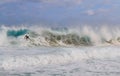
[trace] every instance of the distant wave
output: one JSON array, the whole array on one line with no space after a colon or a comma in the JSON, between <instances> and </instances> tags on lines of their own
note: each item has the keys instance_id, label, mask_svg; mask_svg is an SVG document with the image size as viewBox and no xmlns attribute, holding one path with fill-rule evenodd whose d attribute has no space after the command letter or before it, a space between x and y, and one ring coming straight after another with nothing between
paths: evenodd
<instances>
[{"instance_id":1,"label":"distant wave","mask_svg":"<svg viewBox=\"0 0 120 76\"><path fill-rule=\"evenodd\" d=\"M110 28L103 26L105 27L96 28L88 26L84 26L80 28L69 28L65 27L59 28L54 27L50 28L45 28L37 26L25 27L9 27L1 26L0 29L0 34L1 32L0 39L0 46L88 46L105 45L119 45L120 43L120 31L119 27L114 28ZM25 34L28 34L30 38L29 40L25 40L24 37Z\"/></svg>"}]
</instances>

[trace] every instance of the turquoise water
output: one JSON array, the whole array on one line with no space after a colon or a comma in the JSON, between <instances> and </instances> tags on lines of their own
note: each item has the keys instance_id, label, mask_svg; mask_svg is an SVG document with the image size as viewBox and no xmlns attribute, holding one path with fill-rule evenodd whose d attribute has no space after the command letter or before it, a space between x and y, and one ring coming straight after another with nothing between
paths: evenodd
<instances>
[{"instance_id":1,"label":"turquoise water","mask_svg":"<svg viewBox=\"0 0 120 76\"><path fill-rule=\"evenodd\" d=\"M29 31L26 29L20 29L18 30L8 30L7 32L7 36L10 37L18 37L27 33Z\"/></svg>"}]
</instances>

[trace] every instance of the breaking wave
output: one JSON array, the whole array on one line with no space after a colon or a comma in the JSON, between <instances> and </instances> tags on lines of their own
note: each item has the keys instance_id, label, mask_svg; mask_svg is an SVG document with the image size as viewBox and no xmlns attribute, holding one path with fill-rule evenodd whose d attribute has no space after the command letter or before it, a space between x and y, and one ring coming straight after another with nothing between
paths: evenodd
<instances>
[{"instance_id":1,"label":"breaking wave","mask_svg":"<svg viewBox=\"0 0 120 76\"><path fill-rule=\"evenodd\" d=\"M120 31L119 27L109 28L107 26L99 27L95 27L85 26L77 28L73 28L61 27L57 28L55 27L49 28L45 28L37 26L32 26L26 27L28 26L15 27L11 27L1 26L0 29L0 34L1 32L0 39L0 46L89 46L106 45L119 45L120 43ZM30 39L26 40L24 38L25 34L29 35Z\"/></svg>"}]
</instances>

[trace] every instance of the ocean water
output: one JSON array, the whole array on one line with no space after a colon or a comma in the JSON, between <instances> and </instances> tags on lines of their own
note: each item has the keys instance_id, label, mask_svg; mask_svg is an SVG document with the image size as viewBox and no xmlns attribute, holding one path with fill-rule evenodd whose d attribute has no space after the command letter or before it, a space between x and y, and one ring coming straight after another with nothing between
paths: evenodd
<instances>
[{"instance_id":1,"label":"ocean water","mask_svg":"<svg viewBox=\"0 0 120 76\"><path fill-rule=\"evenodd\" d=\"M95 28L86 26L79 28L73 28L75 29L63 27L61 28L43 28L36 26L26 27L28 26L18 27L11 27L1 26L0 29L0 76L119 76L120 74L120 40L119 36L120 38L119 32L120 34L119 28L117 27L112 28L104 27ZM27 35L31 38L27 40L23 38L25 37L23 36Z\"/></svg>"}]
</instances>

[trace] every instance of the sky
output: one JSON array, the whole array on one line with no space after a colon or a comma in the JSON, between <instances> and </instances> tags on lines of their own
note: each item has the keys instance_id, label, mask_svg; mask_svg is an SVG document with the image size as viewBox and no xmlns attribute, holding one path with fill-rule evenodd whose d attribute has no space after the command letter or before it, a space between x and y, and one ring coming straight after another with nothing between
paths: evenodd
<instances>
[{"instance_id":1,"label":"sky","mask_svg":"<svg viewBox=\"0 0 120 76\"><path fill-rule=\"evenodd\" d=\"M38 24L55 25L61 25L78 24L91 24L89 25L96 24L120 24L120 0L0 0L0 24L11 25L28 24Z\"/></svg>"}]
</instances>

